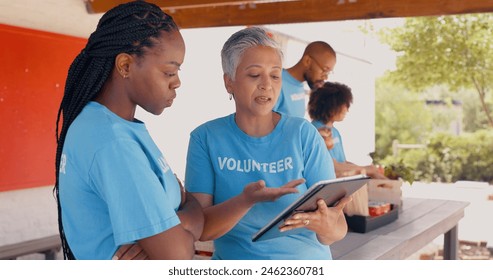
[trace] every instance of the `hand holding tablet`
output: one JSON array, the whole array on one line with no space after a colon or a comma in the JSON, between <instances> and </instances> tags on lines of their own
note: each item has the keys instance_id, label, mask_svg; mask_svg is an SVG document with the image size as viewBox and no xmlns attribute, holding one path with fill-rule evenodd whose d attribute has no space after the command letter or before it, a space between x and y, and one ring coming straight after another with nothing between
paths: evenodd
<instances>
[{"instance_id":1,"label":"hand holding tablet","mask_svg":"<svg viewBox=\"0 0 493 280\"><path fill-rule=\"evenodd\" d=\"M345 197L349 196L367 183L370 178L365 175L356 175L354 176L339 178L319 182L310 187L306 192L266 225L252 236L252 242L274 238L279 236L297 233L306 229L304 227L286 231L281 231L280 228L284 225L284 221L296 213L301 212L307 212L316 210L318 206L317 201L322 198L328 206L332 207L340 200ZM310 222L303 221L305 224Z\"/></svg>"}]
</instances>

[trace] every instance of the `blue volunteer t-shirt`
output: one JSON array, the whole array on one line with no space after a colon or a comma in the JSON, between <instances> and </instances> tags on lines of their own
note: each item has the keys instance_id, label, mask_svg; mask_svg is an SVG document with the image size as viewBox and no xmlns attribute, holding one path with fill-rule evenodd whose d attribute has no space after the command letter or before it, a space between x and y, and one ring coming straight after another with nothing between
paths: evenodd
<instances>
[{"instance_id":1,"label":"blue volunteer t-shirt","mask_svg":"<svg viewBox=\"0 0 493 280\"><path fill-rule=\"evenodd\" d=\"M120 245L130 243L162 232L179 224L179 219L176 213L181 200L180 188L172 171L162 154L151 138L144 124L138 121L132 122L122 119L99 103L90 102L71 125L66 138L60 165L59 188L63 225L68 243L77 259L111 259Z\"/></svg>"},{"instance_id":2,"label":"blue volunteer t-shirt","mask_svg":"<svg viewBox=\"0 0 493 280\"><path fill-rule=\"evenodd\" d=\"M282 86L280 94L277 102L273 110L280 113L302 118L304 118L305 114L305 102L306 94L303 83L297 80L285 69L283 69L282 74Z\"/></svg>"},{"instance_id":3,"label":"blue volunteer t-shirt","mask_svg":"<svg viewBox=\"0 0 493 280\"><path fill-rule=\"evenodd\" d=\"M331 128L333 143L334 144L333 148L329 150L329 152L333 159L334 159L338 162L346 162L346 159L342 141L342 138L340 132L333 125ZM326 125L322 123L323 122L313 120L312 123L317 129Z\"/></svg>"},{"instance_id":4,"label":"blue volunteer t-shirt","mask_svg":"<svg viewBox=\"0 0 493 280\"><path fill-rule=\"evenodd\" d=\"M252 235L265 225L317 181L335 178L334 167L324 143L317 130L305 119L283 115L275 128L269 135L262 137L251 137L239 129L232 114L206 123L195 129L191 134L188 151L185 181L188 191L213 195L213 204L218 204L240 194L247 184L263 179L268 187L279 187L294 179L305 178L306 182L298 187L300 193L286 195L273 202L256 203L232 230L214 241L215 251L212 259L332 259L329 247L320 243L314 232L306 230L301 233L257 242L251 242Z\"/></svg>"}]
</instances>

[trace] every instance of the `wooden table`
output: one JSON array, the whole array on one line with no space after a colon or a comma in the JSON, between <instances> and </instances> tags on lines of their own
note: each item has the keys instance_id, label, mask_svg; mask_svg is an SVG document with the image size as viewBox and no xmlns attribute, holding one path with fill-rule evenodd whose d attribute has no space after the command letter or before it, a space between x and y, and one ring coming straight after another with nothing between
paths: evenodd
<instances>
[{"instance_id":1,"label":"wooden table","mask_svg":"<svg viewBox=\"0 0 493 280\"><path fill-rule=\"evenodd\" d=\"M334 259L349 260L367 260L378 259L382 260L397 259L405 259L431 242L440 235L444 233L444 259L457 259L458 255L458 223L464 216L464 210L470 202L443 200L411 198L403 198L403 206L396 221L367 233L359 233L349 232L344 239L331 245L332 254Z\"/></svg>"}]
</instances>

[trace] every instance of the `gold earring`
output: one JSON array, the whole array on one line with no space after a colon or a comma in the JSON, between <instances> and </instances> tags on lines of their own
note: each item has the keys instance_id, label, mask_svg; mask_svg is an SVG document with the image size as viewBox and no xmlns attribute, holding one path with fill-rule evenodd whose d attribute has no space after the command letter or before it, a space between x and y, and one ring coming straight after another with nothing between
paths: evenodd
<instances>
[{"instance_id":1,"label":"gold earring","mask_svg":"<svg viewBox=\"0 0 493 280\"><path fill-rule=\"evenodd\" d=\"M126 74L125 74L123 69L120 69L120 72L123 78L125 79L129 76Z\"/></svg>"}]
</instances>

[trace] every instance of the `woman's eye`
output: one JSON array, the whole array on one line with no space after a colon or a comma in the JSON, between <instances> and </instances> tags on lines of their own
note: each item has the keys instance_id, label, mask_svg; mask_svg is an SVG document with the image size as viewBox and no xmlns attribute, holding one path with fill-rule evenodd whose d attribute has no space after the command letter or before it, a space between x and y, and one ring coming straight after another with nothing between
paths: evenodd
<instances>
[{"instance_id":1,"label":"woman's eye","mask_svg":"<svg viewBox=\"0 0 493 280\"><path fill-rule=\"evenodd\" d=\"M170 70L168 71L163 71L164 75L171 78L178 75L178 72L182 69L178 67L174 67L166 70Z\"/></svg>"}]
</instances>

